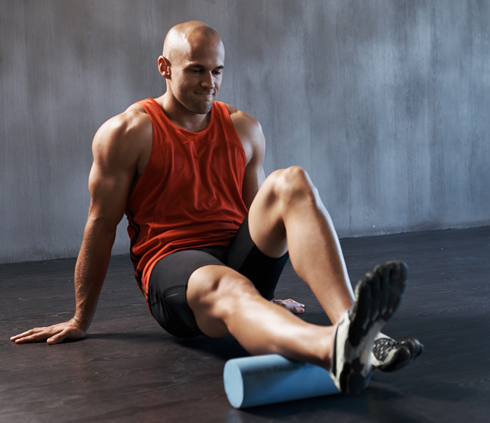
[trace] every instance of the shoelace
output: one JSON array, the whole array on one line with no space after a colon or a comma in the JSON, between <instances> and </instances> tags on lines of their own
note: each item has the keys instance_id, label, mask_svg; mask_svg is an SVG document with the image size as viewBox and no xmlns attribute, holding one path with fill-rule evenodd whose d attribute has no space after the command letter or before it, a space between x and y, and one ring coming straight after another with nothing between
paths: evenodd
<instances>
[{"instance_id":1,"label":"shoelace","mask_svg":"<svg viewBox=\"0 0 490 423\"><path fill-rule=\"evenodd\" d=\"M385 359L391 349L396 346L397 342L395 340L388 338L381 338L374 341L373 352L374 355L377 359L381 361Z\"/></svg>"}]
</instances>

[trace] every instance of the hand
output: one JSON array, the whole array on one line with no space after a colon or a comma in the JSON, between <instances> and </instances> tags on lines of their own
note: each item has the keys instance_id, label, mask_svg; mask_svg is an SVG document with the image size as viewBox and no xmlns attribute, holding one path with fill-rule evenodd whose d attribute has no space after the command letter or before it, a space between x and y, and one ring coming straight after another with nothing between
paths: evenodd
<instances>
[{"instance_id":1,"label":"hand","mask_svg":"<svg viewBox=\"0 0 490 423\"><path fill-rule=\"evenodd\" d=\"M80 324L77 320L73 319L69 321L47 327L35 328L10 338L10 340L18 344L22 343L39 342L46 340L47 344L54 344L59 343L66 339L83 339L86 331L81 329Z\"/></svg>"},{"instance_id":2,"label":"hand","mask_svg":"<svg viewBox=\"0 0 490 423\"><path fill-rule=\"evenodd\" d=\"M274 299L273 302L274 303L283 307L294 314L300 314L304 313L305 309L305 305L297 302L295 300L289 299L284 300Z\"/></svg>"}]
</instances>

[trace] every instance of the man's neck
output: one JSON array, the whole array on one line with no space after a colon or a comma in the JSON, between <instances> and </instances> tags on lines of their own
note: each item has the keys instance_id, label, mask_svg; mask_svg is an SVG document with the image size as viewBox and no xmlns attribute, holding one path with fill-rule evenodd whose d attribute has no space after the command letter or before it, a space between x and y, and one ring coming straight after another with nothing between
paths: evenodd
<instances>
[{"instance_id":1,"label":"man's neck","mask_svg":"<svg viewBox=\"0 0 490 423\"><path fill-rule=\"evenodd\" d=\"M205 129L208 125L210 118L210 113L204 114L199 114L190 112L177 102L177 104L170 99L165 94L155 100L159 103L167 117L175 124L181 128L193 132L199 132Z\"/></svg>"}]
</instances>

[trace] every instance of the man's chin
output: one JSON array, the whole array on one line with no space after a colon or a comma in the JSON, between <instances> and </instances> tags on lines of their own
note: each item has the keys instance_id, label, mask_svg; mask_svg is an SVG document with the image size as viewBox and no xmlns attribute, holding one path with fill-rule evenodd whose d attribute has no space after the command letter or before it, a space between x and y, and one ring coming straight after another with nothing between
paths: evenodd
<instances>
[{"instance_id":1,"label":"man's chin","mask_svg":"<svg viewBox=\"0 0 490 423\"><path fill-rule=\"evenodd\" d=\"M207 114L211 111L213 104L215 100L213 99L213 100L208 102L196 104L195 107L193 107L192 111L199 114Z\"/></svg>"}]
</instances>

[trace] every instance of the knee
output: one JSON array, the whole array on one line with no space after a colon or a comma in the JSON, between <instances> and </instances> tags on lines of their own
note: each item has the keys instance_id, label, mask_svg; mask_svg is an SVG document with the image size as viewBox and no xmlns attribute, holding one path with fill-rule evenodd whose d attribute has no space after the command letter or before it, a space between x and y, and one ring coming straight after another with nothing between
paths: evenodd
<instances>
[{"instance_id":1,"label":"knee","mask_svg":"<svg viewBox=\"0 0 490 423\"><path fill-rule=\"evenodd\" d=\"M250 280L238 273L230 273L219 278L215 285L216 302L227 305L232 309L249 297L253 297L260 295Z\"/></svg>"},{"instance_id":2,"label":"knee","mask_svg":"<svg viewBox=\"0 0 490 423\"><path fill-rule=\"evenodd\" d=\"M250 306L260 298L262 298L260 294L250 281L246 277L230 276L226 276L220 280L218 289L216 291L215 301L213 301L213 311L216 316L219 316L222 321L227 322L238 312L244 308L254 308Z\"/></svg>"},{"instance_id":3,"label":"knee","mask_svg":"<svg viewBox=\"0 0 490 423\"><path fill-rule=\"evenodd\" d=\"M276 196L287 204L301 200L315 200L317 195L317 189L313 184L306 171L302 168L298 166L292 166L288 168L279 170L271 174L273 190Z\"/></svg>"},{"instance_id":4,"label":"knee","mask_svg":"<svg viewBox=\"0 0 490 423\"><path fill-rule=\"evenodd\" d=\"M260 295L251 282L245 277L225 266L203 266L195 271L191 276L188 282L186 296L188 305L193 313L199 328L207 335L213 337L225 336L229 334L229 323L238 310L242 310Z\"/></svg>"}]
</instances>

